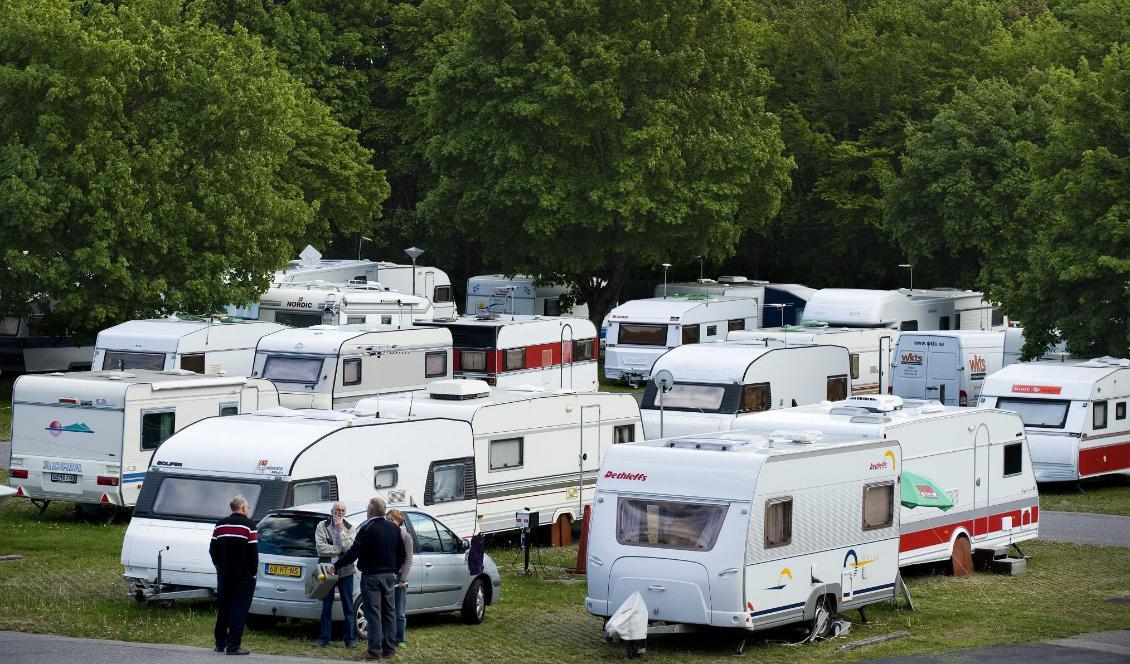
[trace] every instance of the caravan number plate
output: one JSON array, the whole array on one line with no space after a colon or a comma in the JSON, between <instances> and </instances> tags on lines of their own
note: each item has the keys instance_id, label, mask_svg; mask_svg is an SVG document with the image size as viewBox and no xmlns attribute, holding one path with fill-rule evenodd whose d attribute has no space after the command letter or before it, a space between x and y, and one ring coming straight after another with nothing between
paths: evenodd
<instances>
[{"instance_id":1,"label":"caravan number plate","mask_svg":"<svg viewBox=\"0 0 1130 664\"><path fill-rule=\"evenodd\" d=\"M78 480L78 476L76 474L62 473L50 473L50 482L61 483L77 484Z\"/></svg>"},{"instance_id":2,"label":"caravan number plate","mask_svg":"<svg viewBox=\"0 0 1130 664\"><path fill-rule=\"evenodd\" d=\"M298 566L274 564L268 564L267 566L266 573L270 575L294 577L300 577L302 574L302 567Z\"/></svg>"}]
</instances>

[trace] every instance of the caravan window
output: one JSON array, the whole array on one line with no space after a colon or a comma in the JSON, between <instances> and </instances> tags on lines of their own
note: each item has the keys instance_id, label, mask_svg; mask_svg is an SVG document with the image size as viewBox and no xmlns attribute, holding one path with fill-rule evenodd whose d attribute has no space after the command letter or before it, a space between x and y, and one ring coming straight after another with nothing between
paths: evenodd
<instances>
[{"instance_id":1,"label":"caravan window","mask_svg":"<svg viewBox=\"0 0 1130 664\"><path fill-rule=\"evenodd\" d=\"M759 384L746 385L742 386L741 397L738 412L743 413L759 412L771 409L772 405L771 391L769 383L757 383Z\"/></svg>"},{"instance_id":2,"label":"caravan window","mask_svg":"<svg viewBox=\"0 0 1130 664\"><path fill-rule=\"evenodd\" d=\"M367 318L363 315L359 316L347 316L346 321L346 325L358 325L365 324Z\"/></svg>"},{"instance_id":3,"label":"caravan window","mask_svg":"<svg viewBox=\"0 0 1130 664\"><path fill-rule=\"evenodd\" d=\"M230 416L239 414L239 403L225 403L220 405L219 410L219 416Z\"/></svg>"},{"instance_id":4,"label":"caravan window","mask_svg":"<svg viewBox=\"0 0 1130 664\"><path fill-rule=\"evenodd\" d=\"M432 474L432 504L463 500L465 492L464 476L465 464L461 461L456 463L451 463L434 466Z\"/></svg>"},{"instance_id":5,"label":"caravan window","mask_svg":"<svg viewBox=\"0 0 1130 664\"><path fill-rule=\"evenodd\" d=\"M262 377L269 380L275 380L285 382L295 382L313 384L319 381L323 363L323 359L319 357L296 357L272 355L267 357L265 364Z\"/></svg>"},{"instance_id":6,"label":"caravan window","mask_svg":"<svg viewBox=\"0 0 1130 664\"><path fill-rule=\"evenodd\" d=\"M885 528L893 525L894 503L894 482L886 482L886 483L866 485L863 490L863 515L862 526L864 531Z\"/></svg>"},{"instance_id":7,"label":"caravan window","mask_svg":"<svg viewBox=\"0 0 1130 664\"><path fill-rule=\"evenodd\" d=\"M180 369L191 371L198 374L205 374L205 357L203 353L182 355L180 359Z\"/></svg>"},{"instance_id":8,"label":"caravan window","mask_svg":"<svg viewBox=\"0 0 1130 664\"><path fill-rule=\"evenodd\" d=\"M716 542L729 506L717 504L703 504L645 499L620 498L618 503L617 538L619 544L650 547L707 551L712 550Z\"/></svg>"},{"instance_id":9,"label":"caravan window","mask_svg":"<svg viewBox=\"0 0 1130 664\"><path fill-rule=\"evenodd\" d=\"M728 326L727 324L728 331L738 331L745 330L745 319L733 319L728 321Z\"/></svg>"},{"instance_id":10,"label":"caravan window","mask_svg":"<svg viewBox=\"0 0 1130 664\"><path fill-rule=\"evenodd\" d=\"M1018 398L1003 397L998 399L996 408L1015 412L1020 415L1026 427L1053 428L1064 428L1070 402L1063 400L1053 400Z\"/></svg>"},{"instance_id":11,"label":"caravan window","mask_svg":"<svg viewBox=\"0 0 1130 664\"><path fill-rule=\"evenodd\" d=\"M322 324L322 313L284 312L280 311L275 314L274 322L292 327L302 328Z\"/></svg>"},{"instance_id":12,"label":"caravan window","mask_svg":"<svg viewBox=\"0 0 1130 664\"><path fill-rule=\"evenodd\" d=\"M1003 450L1003 476L1008 477L1021 474L1022 470L1023 446L1021 442L1006 444Z\"/></svg>"},{"instance_id":13,"label":"caravan window","mask_svg":"<svg viewBox=\"0 0 1130 664\"><path fill-rule=\"evenodd\" d=\"M526 365L526 355L525 348L518 348L516 349L508 349L504 351L504 370L509 370L524 369Z\"/></svg>"},{"instance_id":14,"label":"caravan window","mask_svg":"<svg viewBox=\"0 0 1130 664\"><path fill-rule=\"evenodd\" d=\"M1117 402L1115 409L1115 420L1121 420L1126 418L1126 402Z\"/></svg>"},{"instance_id":15,"label":"caravan window","mask_svg":"<svg viewBox=\"0 0 1130 664\"><path fill-rule=\"evenodd\" d=\"M560 316L560 301L557 297L552 299L545 299L543 307L543 312L545 316Z\"/></svg>"},{"instance_id":16,"label":"caravan window","mask_svg":"<svg viewBox=\"0 0 1130 664\"><path fill-rule=\"evenodd\" d=\"M425 378L443 377L447 375L447 351L434 351L425 353Z\"/></svg>"},{"instance_id":17,"label":"caravan window","mask_svg":"<svg viewBox=\"0 0 1130 664\"><path fill-rule=\"evenodd\" d=\"M766 500L765 513L764 540L764 549L773 548L788 545L791 541L792 509L793 501L792 497L784 497Z\"/></svg>"},{"instance_id":18,"label":"caravan window","mask_svg":"<svg viewBox=\"0 0 1130 664\"><path fill-rule=\"evenodd\" d=\"M393 320L392 315L381 315L381 325L391 325Z\"/></svg>"},{"instance_id":19,"label":"caravan window","mask_svg":"<svg viewBox=\"0 0 1130 664\"><path fill-rule=\"evenodd\" d=\"M829 376L827 379L827 400L832 401L838 401L846 399L848 395L848 383L847 376L843 375L837 376Z\"/></svg>"},{"instance_id":20,"label":"caravan window","mask_svg":"<svg viewBox=\"0 0 1130 664\"><path fill-rule=\"evenodd\" d=\"M486 362L487 356L486 351L480 350L471 351L467 350L460 351L460 366L462 371L486 372Z\"/></svg>"},{"instance_id":21,"label":"caravan window","mask_svg":"<svg viewBox=\"0 0 1130 664\"><path fill-rule=\"evenodd\" d=\"M910 320L908 321L903 321L899 326L900 331L918 331L918 320Z\"/></svg>"},{"instance_id":22,"label":"caravan window","mask_svg":"<svg viewBox=\"0 0 1130 664\"><path fill-rule=\"evenodd\" d=\"M444 303L453 301L452 288L450 285L445 285L441 286L436 286L433 291L433 296L432 301L435 303Z\"/></svg>"},{"instance_id":23,"label":"caravan window","mask_svg":"<svg viewBox=\"0 0 1130 664\"><path fill-rule=\"evenodd\" d=\"M991 325L994 327L999 327L1004 325L1004 315L996 308L991 309Z\"/></svg>"},{"instance_id":24,"label":"caravan window","mask_svg":"<svg viewBox=\"0 0 1130 664\"><path fill-rule=\"evenodd\" d=\"M573 362L587 361L594 360L595 339L582 339L573 342Z\"/></svg>"},{"instance_id":25,"label":"caravan window","mask_svg":"<svg viewBox=\"0 0 1130 664\"><path fill-rule=\"evenodd\" d=\"M710 337L711 336L717 336L717 325L708 325L706 331L706 336Z\"/></svg>"},{"instance_id":26,"label":"caravan window","mask_svg":"<svg viewBox=\"0 0 1130 664\"><path fill-rule=\"evenodd\" d=\"M302 505L310 503L329 501L337 499L336 478L332 477L325 477L293 483L291 487L291 494L290 505Z\"/></svg>"},{"instance_id":27,"label":"caravan window","mask_svg":"<svg viewBox=\"0 0 1130 664\"><path fill-rule=\"evenodd\" d=\"M127 370L136 369L160 371L164 369L166 356L162 353L147 353L112 351L106 351L102 365L104 370Z\"/></svg>"},{"instance_id":28,"label":"caravan window","mask_svg":"<svg viewBox=\"0 0 1130 664\"><path fill-rule=\"evenodd\" d=\"M700 339L700 326L696 324L684 325L682 328L681 344L692 344L699 343Z\"/></svg>"},{"instance_id":29,"label":"caravan window","mask_svg":"<svg viewBox=\"0 0 1130 664\"><path fill-rule=\"evenodd\" d=\"M520 468L523 464L523 438L508 438L506 439L493 440L489 442L488 457L490 471Z\"/></svg>"},{"instance_id":30,"label":"caravan window","mask_svg":"<svg viewBox=\"0 0 1130 664\"><path fill-rule=\"evenodd\" d=\"M618 327L618 334L616 343L621 344L666 346L667 340L667 326L656 324L642 324L620 323Z\"/></svg>"},{"instance_id":31,"label":"caravan window","mask_svg":"<svg viewBox=\"0 0 1130 664\"><path fill-rule=\"evenodd\" d=\"M950 316L940 316L939 319L938 330L950 330Z\"/></svg>"},{"instance_id":32,"label":"caravan window","mask_svg":"<svg viewBox=\"0 0 1130 664\"><path fill-rule=\"evenodd\" d=\"M211 519L217 519L231 514L230 501L236 495L243 495L247 500L252 514L254 514L261 489L259 484L248 482L238 482L192 478L165 477L159 487L153 506L153 512L160 515Z\"/></svg>"},{"instance_id":33,"label":"caravan window","mask_svg":"<svg viewBox=\"0 0 1130 664\"><path fill-rule=\"evenodd\" d=\"M855 353L849 355L850 361L850 374L852 379L858 379L860 375L859 369L860 365L860 358L859 354L853 354Z\"/></svg>"},{"instance_id":34,"label":"caravan window","mask_svg":"<svg viewBox=\"0 0 1130 664\"><path fill-rule=\"evenodd\" d=\"M716 412L721 408L725 393L725 386L719 385L680 383L675 383L670 391L662 394L655 394L654 403L648 406L658 408L660 404L666 409Z\"/></svg>"},{"instance_id":35,"label":"caravan window","mask_svg":"<svg viewBox=\"0 0 1130 664\"><path fill-rule=\"evenodd\" d=\"M1108 401L1096 401L1093 405L1093 429L1103 429L1107 427L1107 409Z\"/></svg>"},{"instance_id":36,"label":"caravan window","mask_svg":"<svg viewBox=\"0 0 1130 664\"><path fill-rule=\"evenodd\" d=\"M158 448L160 444L173 435L175 428L175 410L166 410L164 411L143 411L142 416L140 449L145 450L153 450Z\"/></svg>"},{"instance_id":37,"label":"caravan window","mask_svg":"<svg viewBox=\"0 0 1130 664\"><path fill-rule=\"evenodd\" d=\"M398 480L398 465L374 467L374 479L373 484L375 489L385 489L397 486Z\"/></svg>"},{"instance_id":38,"label":"caravan window","mask_svg":"<svg viewBox=\"0 0 1130 664\"><path fill-rule=\"evenodd\" d=\"M614 427L613 443L616 444L634 442L635 438L635 425L628 424L630 425L619 425Z\"/></svg>"},{"instance_id":39,"label":"caravan window","mask_svg":"<svg viewBox=\"0 0 1130 664\"><path fill-rule=\"evenodd\" d=\"M348 386L357 385L362 382L362 360L359 358L347 359L343 361L343 385Z\"/></svg>"}]
</instances>

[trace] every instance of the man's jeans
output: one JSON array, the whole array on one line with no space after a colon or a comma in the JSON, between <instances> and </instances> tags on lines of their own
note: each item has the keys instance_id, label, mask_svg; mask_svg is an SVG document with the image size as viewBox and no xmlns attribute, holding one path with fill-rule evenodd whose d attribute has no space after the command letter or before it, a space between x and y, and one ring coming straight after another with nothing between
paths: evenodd
<instances>
[{"instance_id":1,"label":"man's jeans","mask_svg":"<svg viewBox=\"0 0 1130 664\"><path fill-rule=\"evenodd\" d=\"M370 653L395 654L396 647L395 634L396 628L395 619L394 592L397 579L395 572L378 574L363 574L361 582L361 595L364 614L367 622L368 640L368 649Z\"/></svg>"},{"instance_id":2,"label":"man's jeans","mask_svg":"<svg viewBox=\"0 0 1130 664\"><path fill-rule=\"evenodd\" d=\"M396 643L405 643L406 625L406 601L407 587L398 584L395 591L396 634Z\"/></svg>"},{"instance_id":3,"label":"man's jeans","mask_svg":"<svg viewBox=\"0 0 1130 664\"><path fill-rule=\"evenodd\" d=\"M355 620L353 599L354 581L354 574L340 578L335 587L340 595L344 619L343 638L344 643L348 645L353 644L355 640L354 631ZM331 640L332 616L334 597L332 590L322 601L321 626L320 642L327 643Z\"/></svg>"}]
</instances>

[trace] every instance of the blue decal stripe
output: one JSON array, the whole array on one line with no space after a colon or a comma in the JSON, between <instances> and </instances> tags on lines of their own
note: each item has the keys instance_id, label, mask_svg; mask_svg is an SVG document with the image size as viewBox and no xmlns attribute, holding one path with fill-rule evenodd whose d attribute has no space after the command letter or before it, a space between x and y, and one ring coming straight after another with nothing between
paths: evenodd
<instances>
[{"instance_id":1,"label":"blue decal stripe","mask_svg":"<svg viewBox=\"0 0 1130 664\"><path fill-rule=\"evenodd\" d=\"M864 594L894 588L895 584L886 584L872 587L864 589L853 591L853 595Z\"/></svg>"},{"instance_id":2,"label":"blue decal stripe","mask_svg":"<svg viewBox=\"0 0 1130 664\"><path fill-rule=\"evenodd\" d=\"M805 601L800 603L792 604L764 610L752 612L751 615L756 617L772 613L775 613L791 609L802 608L805 606Z\"/></svg>"},{"instance_id":3,"label":"blue decal stripe","mask_svg":"<svg viewBox=\"0 0 1130 664\"><path fill-rule=\"evenodd\" d=\"M128 473L121 476L122 481L126 481L143 480L146 473L144 471L139 473Z\"/></svg>"}]
</instances>

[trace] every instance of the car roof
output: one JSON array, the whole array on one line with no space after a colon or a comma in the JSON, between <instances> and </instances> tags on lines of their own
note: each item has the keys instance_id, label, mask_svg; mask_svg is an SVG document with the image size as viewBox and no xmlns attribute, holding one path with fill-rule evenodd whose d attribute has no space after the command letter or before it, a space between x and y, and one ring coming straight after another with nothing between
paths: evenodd
<instances>
[{"instance_id":1,"label":"car roof","mask_svg":"<svg viewBox=\"0 0 1130 664\"><path fill-rule=\"evenodd\" d=\"M314 503L310 503L269 511L263 518L285 514L294 515L310 515L328 517L332 507L337 501L322 501ZM363 504L352 504L346 501L346 518L364 517L367 512L367 502ZM411 504L388 504L388 509L397 509L406 513L413 512L427 514Z\"/></svg>"}]
</instances>

